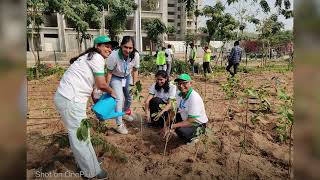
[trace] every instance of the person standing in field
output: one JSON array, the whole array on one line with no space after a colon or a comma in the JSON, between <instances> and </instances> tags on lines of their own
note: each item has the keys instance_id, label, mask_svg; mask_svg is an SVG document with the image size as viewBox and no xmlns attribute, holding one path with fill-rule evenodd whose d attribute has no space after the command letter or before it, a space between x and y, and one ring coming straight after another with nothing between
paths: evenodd
<instances>
[{"instance_id":1,"label":"person standing in field","mask_svg":"<svg viewBox=\"0 0 320 180\"><path fill-rule=\"evenodd\" d=\"M128 121L132 121L134 119L131 115L131 110L130 108L132 100L132 97L130 93L129 86L133 86L138 80L138 69L140 66L140 58L139 53L135 50L133 37L129 36L124 36L119 49L112 51L111 55L108 57L107 66L108 73L107 76L107 83L115 90L117 106L116 104L116 112L125 112L127 115L117 117L116 120L117 128L115 129L118 133L123 134L128 134L128 130L122 120L123 118ZM132 82L132 84L129 83Z\"/></svg>"},{"instance_id":2,"label":"person standing in field","mask_svg":"<svg viewBox=\"0 0 320 180\"><path fill-rule=\"evenodd\" d=\"M189 57L189 61L191 65L192 69L192 75L194 75L195 71L194 62L195 64L196 56L196 49L193 43L190 43Z\"/></svg>"},{"instance_id":3,"label":"person standing in field","mask_svg":"<svg viewBox=\"0 0 320 180\"><path fill-rule=\"evenodd\" d=\"M240 45L239 41L235 41L234 46L231 51L229 57L228 62L228 66L227 64L226 70L230 73L233 78L234 76L237 72L238 67L241 61L242 55L242 49L238 46ZM230 71L230 69L233 65L234 72Z\"/></svg>"},{"instance_id":4,"label":"person standing in field","mask_svg":"<svg viewBox=\"0 0 320 180\"><path fill-rule=\"evenodd\" d=\"M165 47L162 47L161 50L158 51L156 58L156 63L159 71L160 70L165 70L166 72L166 56L167 56L165 52Z\"/></svg>"},{"instance_id":5,"label":"person standing in field","mask_svg":"<svg viewBox=\"0 0 320 180\"><path fill-rule=\"evenodd\" d=\"M209 46L206 46L202 49L204 50L203 63L203 67L204 75L206 78L206 73L211 73L210 63L211 57L211 50L207 47Z\"/></svg>"},{"instance_id":6,"label":"person standing in field","mask_svg":"<svg viewBox=\"0 0 320 180\"><path fill-rule=\"evenodd\" d=\"M165 54L167 54L166 59L166 71L169 76L170 76L171 72L172 63L174 56L173 52L171 48L171 44L169 44L167 49L165 50Z\"/></svg>"},{"instance_id":7,"label":"person standing in field","mask_svg":"<svg viewBox=\"0 0 320 180\"><path fill-rule=\"evenodd\" d=\"M88 100L92 93L94 86L116 98L115 91L110 87L108 85L105 78L105 60L111 52L113 47L117 47L118 43L112 40L107 36L100 36L94 39L94 46L78 56L70 60L71 64L63 76L54 97L54 100L56 107L64 122L64 125L67 130L71 149L75 157L77 163L86 178L92 178L103 179L107 178L107 172L101 168L98 161L94 150L90 141L88 142L90 143L79 141L76 134L82 120L87 118L86 109Z\"/></svg>"}]
</instances>

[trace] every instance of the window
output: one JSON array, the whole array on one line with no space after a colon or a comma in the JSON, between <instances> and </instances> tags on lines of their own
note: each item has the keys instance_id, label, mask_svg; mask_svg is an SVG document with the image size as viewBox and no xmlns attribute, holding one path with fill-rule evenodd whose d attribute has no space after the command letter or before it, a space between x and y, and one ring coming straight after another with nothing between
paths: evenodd
<instances>
[{"instance_id":1,"label":"window","mask_svg":"<svg viewBox=\"0 0 320 180\"><path fill-rule=\"evenodd\" d=\"M181 7L178 7L178 11L181 11Z\"/></svg>"},{"instance_id":2,"label":"window","mask_svg":"<svg viewBox=\"0 0 320 180\"><path fill-rule=\"evenodd\" d=\"M168 19L168 22L174 22L176 20L172 19Z\"/></svg>"},{"instance_id":3,"label":"window","mask_svg":"<svg viewBox=\"0 0 320 180\"><path fill-rule=\"evenodd\" d=\"M189 21L187 23L188 26L191 26L192 23Z\"/></svg>"},{"instance_id":4,"label":"window","mask_svg":"<svg viewBox=\"0 0 320 180\"><path fill-rule=\"evenodd\" d=\"M58 34L44 34L44 37L47 38L58 38Z\"/></svg>"},{"instance_id":5,"label":"window","mask_svg":"<svg viewBox=\"0 0 320 180\"><path fill-rule=\"evenodd\" d=\"M125 29L128 30L134 30L134 19L132 18L128 18L126 22L126 24Z\"/></svg>"},{"instance_id":6,"label":"window","mask_svg":"<svg viewBox=\"0 0 320 180\"><path fill-rule=\"evenodd\" d=\"M168 12L168 15L175 15L175 12Z\"/></svg>"},{"instance_id":7,"label":"window","mask_svg":"<svg viewBox=\"0 0 320 180\"><path fill-rule=\"evenodd\" d=\"M182 23L177 23L177 26L180 26L181 24Z\"/></svg>"},{"instance_id":8,"label":"window","mask_svg":"<svg viewBox=\"0 0 320 180\"><path fill-rule=\"evenodd\" d=\"M47 27L56 27L58 26L57 21L57 15L55 14L51 15L44 15L44 26Z\"/></svg>"},{"instance_id":9,"label":"window","mask_svg":"<svg viewBox=\"0 0 320 180\"><path fill-rule=\"evenodd\" d=\"M168 7L175 7L175 4L168 4Z\"/></svg>"},{"instance_id":10,"label":"window","mask_svg":"<svg viewBox=\"0 0 320 180\"><path fill-rule=\"evenodd\" d=\"M181 33L180 30L177 30L177 34L180 34Z\"/></svg>"},{"instance_id":11,"label":"window","mask_svg":"<svg viewBox=\"0 0 320 180\"><path fill-rule=\"evenodd\" d=\"M181 18L180 14L179 16L178 14L177 18Z\"/></svg>"}]
</instances>

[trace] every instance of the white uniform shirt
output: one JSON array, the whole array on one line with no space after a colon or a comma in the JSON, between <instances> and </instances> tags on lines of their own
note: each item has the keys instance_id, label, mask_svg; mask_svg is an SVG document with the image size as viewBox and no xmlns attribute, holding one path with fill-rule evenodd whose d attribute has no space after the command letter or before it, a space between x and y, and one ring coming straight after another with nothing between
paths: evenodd
<instances>
[{"instance_id":1,"label":"white uniform shirt","mask_svg":"<svg viewBox=\"0 0 320 180\"><path fill-rule=\"evenodd\" d=\"M112 71L112 74L119 77L124 77L129 75L134 67L138 69L140 66L140 58L139 53L136 52L135 55L134 59L130 59L129 56L127 60L124 60L121 50L122 49L117 49L119 50L112 51L112 52L108 58L107 63L107 67L108 71Z\"/></svg>"},{"instance_id":2,"label":"white uniform shirt","mask_svg":"<svg viewBox=\"0 0 320 180\"><path fill-rule=\"evenodd\" d=\"M99 53L95 53L91 60L87 60L88 53L78 58L67 70L64 74L60 82L57 92L68 99L77 102L87 102L89 96L90 97L93 90L93 86L95 85L95 80L94 76L105 76L104 66L105 68L105 60Z\"/></svg>"},{"instance_id":3,"label":"white uniform shirt","mask_svg":"<svg viewBox=\"0 0 320 180\"><path fill-rule=\"evenodd\" d=\"M177 100L178 112L180 112L182 119L183 120L187 120L188 117L193 118L195 118L198 123L201 124L209 122L207 116L205 112L205 107L202 99L200 95L195 91L191 88L187 94L185 98L183 98L181 92L177 94Z\"/></svg>"},{"instance_id":4,"label":"white uniform shirt","mask_svg":"<svg viewBox=\"0 0 320 180\"><path fill-rule=\"evenodd\" d=\"M172 56L173 52L172 49L168 48L165 50L165 52L168 56L167 58L166 56L166 61L172 61Z\"/></svg>"},{"instance_id":5,"label":"white uniform shirt","mask_svg":"<svg viewBox=\"0 0 320 180\"><path fill-rule=\"evenodd\" d=\"M169 99L175 99L176 93L176 86L170 83L169 86L169 90L166 94L162 88L159 92L155 88L156 83L155 83L151 85L149 89L149 93L150 95L154 95L154 97L156 97L160 98L165 102L167 103Z\"/></svg>"}]
</instances>

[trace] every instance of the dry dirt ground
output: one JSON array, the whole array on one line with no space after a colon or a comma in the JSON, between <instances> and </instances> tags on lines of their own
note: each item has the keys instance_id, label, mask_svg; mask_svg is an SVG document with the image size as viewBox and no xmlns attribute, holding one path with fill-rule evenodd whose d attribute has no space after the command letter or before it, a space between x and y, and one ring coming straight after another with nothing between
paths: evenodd
<instances>
[{"instance_id":1,"label":"dry dirt ground","mask_svg":"<svg viewBox=\"0 0 320 180\"><path fill-rule=\"evenodd\" d=\"M266 71L247 73L239 73L238 78L243 86L247 87L251 86L256 88L262 85L271 85L267 88L270 93L268 99L271 103L271 112L264 115L254 124L249 120L253 112L248 112L248 119L246 123L246 109L237 103L239 99L226 100L222 85L227 82L227 73L217 73L206 83L200 75L193 77L193 88L200 93L205 102L206 112L209 119L208 127L213 130L206 143L200 142L195 145L184 145L177 138L173 137L169 140L165 157L163 153L165 144L160 137L157 129L151 129L141 125L139 115L142 103L135 101L132 107L137 115L135 121L126 123L129 130L129 135L119 135L112 130L113 122L109 122L103 132L103 138L111 145L125 158L126 162L120 160L110 153L103 153L101 148L96 148L97 155L102 162L102 166L108 171L110 179L222 179L288 179L289 159L289 141L280 143L276 139L276 122L278 117L277 108L279 104L272 79L279 78L280 83L277 87L286 87L288 94L293 95L293 72L282 73ZM54 75L41 80L28 81L28 108L27 131L27 175L29 180L37 177L36 173L40 171L45 172L61 172L72 171L77 172L75 161L69 147L61 147L54 139L65 136L65 131L60 117L55 108L53 101L53 96L60 79ZM143 87L142 95L146 96L148 88L154 80L154 76L146 76L140 75ZM95 120L94 114L90 111L90 102L88 108L88 116ZM81 179L74 177L70 179ZM229 113L226 113L229 108Z\"/></svg>"}]
</instances>

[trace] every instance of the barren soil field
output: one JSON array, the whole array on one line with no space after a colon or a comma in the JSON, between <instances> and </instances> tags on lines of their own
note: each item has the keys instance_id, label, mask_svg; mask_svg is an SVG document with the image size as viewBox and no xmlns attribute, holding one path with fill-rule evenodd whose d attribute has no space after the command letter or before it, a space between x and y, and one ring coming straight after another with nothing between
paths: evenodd
<instances>
[{"instance_id":1,"label":"barren soil field","mask_svg":"<svg viewBox=\"0 0 320 180\"><path fill-rule=\"evenodd\" d=\"M165 142L160 138L159 129L147 128L141 120L142 110L142 102L135 100L132 106L136 119L132 122L126 122L129 131L128 135L117 134L113 129L115 125L113 120L108 121L102 128L94 127L91 132L95 135L99 130L99 135L110 147L108 151L104 150L100 146L96 146L96 153L103 167L108 171L110 179L128 179L132 180L139 179L241 179L249 180L254 179L289 179L288 172L290 166L289 155L289 139L283 142L277 141L277 133L275 129L277 125L279 101L276 88L286 88L286 92L292 97L293 91L293 74L290 70L285 72L267 71L259 71L247 73L240 72L237 76L240 86L257 88L264 87L268 92L267 98L270 103L270 111L260 116L254 120L250 120L256 110L256 99L250 100L247 106L239 104L241 92L237 98L227 99L223 87L227 82L227 73L223 72L217 73L206 81L199 75L193 76L193 87L202 97L205 103L207 115L209 119L208 126L212 131L206 139L206 143L201 141L196 144L188 145L184 144L175 137L170 138L164 155ZM61 119L54 106L53 97L59 82L59 78L53 75L40 80L28 81L28 106L27 129L27 173L28 179L37 179L36 172L55 172L78 171L73 155L68 145L66 132ZM139 75L143 86L142 95L147 96L149 87L154 81L153 75ZM92 101L88 105L88 116L94 124L97 124L95 116L90 109ZM77 177L65 179L82 179ZM276 78L279 84L273 83Z\"/></svg>"}]
</instances>

